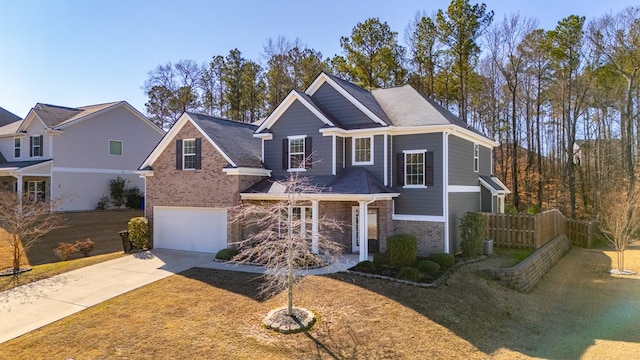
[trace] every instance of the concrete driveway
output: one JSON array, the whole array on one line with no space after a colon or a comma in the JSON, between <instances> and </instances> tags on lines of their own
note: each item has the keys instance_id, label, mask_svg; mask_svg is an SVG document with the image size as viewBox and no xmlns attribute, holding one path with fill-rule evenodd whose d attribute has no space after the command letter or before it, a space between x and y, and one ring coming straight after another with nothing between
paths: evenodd
<instances>
[{"instance_id":1,"label":"concrete driveway","mask_svg":"<svg viewBox=\"0 0 640 360\"><path fill-rule=\"evenodd\" d=\"M9 340L119 295L196 266L206 266L213 263L214 254L158 249L151 251L143 252L82 268L47 279L25 285L0 293L0 344Z\"/></svg>"}]
</instances>

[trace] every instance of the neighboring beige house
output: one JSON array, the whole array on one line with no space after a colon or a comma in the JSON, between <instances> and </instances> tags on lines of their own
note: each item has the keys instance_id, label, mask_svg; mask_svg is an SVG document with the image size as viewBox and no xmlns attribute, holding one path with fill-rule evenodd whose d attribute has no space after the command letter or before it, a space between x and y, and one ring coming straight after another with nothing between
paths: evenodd
<instances>
[{"instance_id":1,"label":"neighboring beige house","mask_svg":"<svg viewBox=\"0 0 640 360\"><path fill-rule=\"evenodd\" d=\"M144 182L135 171L139 165L162 138L164 131L156 126L127 102L116 102L72 108L38 103L29 112L24 120L16 121L0 127L0 187L12 189L20 194L28 192L32 199L62 199L54 211L78 211L95 209L101 197L110 195L109 181L118 177L128 180L128 187L136 186L144 191Z\"/></svg>"}]
</instances>

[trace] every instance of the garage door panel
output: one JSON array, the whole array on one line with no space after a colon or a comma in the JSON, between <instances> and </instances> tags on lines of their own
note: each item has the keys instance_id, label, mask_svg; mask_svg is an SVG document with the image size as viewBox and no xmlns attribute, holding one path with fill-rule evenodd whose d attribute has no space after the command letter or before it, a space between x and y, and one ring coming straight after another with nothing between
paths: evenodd
<instances>
[{"instance_id":1,"label":"garage door panel","mask_svg":"<svg viewBox=\"0 0 640 360\"><path fill-rule=\"evenodd\" d=\"M168 249L214 253L227 247L227 214L226 209L208 208L159 207L154 207L154 247Z\"/></svg>"}]
</instances>

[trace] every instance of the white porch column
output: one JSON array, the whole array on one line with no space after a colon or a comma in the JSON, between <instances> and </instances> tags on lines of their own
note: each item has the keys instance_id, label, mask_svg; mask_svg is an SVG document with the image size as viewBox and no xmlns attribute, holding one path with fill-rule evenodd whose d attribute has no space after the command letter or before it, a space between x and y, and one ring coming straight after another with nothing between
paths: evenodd
<instances>
[{"instance_id":1,"label":"white porch column","mask_svg":"<svg viewBox=\"0 0 640 360\"><path fill-rule=\"evenodd\" d=\"M24 189L23 188L23 179L22 175L18 175L16 176L15 176L17 180L17 186L16 191L18 203L19 210L21 211L22 209L22 205L23 193Z\"/></svg>"},{"instance_id":2,"label":"white porch column","mask_svg":"<svg viewBox=\"0 0 640 360\"><path fill-rule=\"evenodd\" d=\"M312 206L312 252L317 255L319 251L319 243L318 245L319 238L318 231L319 233L318 224L319 200L311 200Z\"/></svg>"},{"instance_id":3,"label":"white porch column","mask_svg":"<svg viewBox=\"0 0 640 360\"><path fill-rule=\"evenodd\" d=\"M359 261L364 261L368 260L368 221L367 210L368 206L366 201L359 201L359 207L358 211L359 219Z\"/></svg>"}]
</instances>

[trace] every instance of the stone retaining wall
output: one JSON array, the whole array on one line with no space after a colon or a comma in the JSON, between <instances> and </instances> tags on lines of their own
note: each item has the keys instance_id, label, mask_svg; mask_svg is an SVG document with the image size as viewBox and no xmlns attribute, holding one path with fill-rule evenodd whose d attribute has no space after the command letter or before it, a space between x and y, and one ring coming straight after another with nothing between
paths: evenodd
<instances>
[{"instance_id":1,"label":"stone retaining wall","mask_svg":"<svg viewBox=\"0 0 640 360\"><path fill-rule=\"evenodd\" d=\"M566 236L562 235L555 238L536 251L523 261L514 267L490 270L490 275L497 281L504 285L525 293L530 291L551 267L563 256L570 250L571 244L570 240Z\"/></svg>"}]
</instances>

